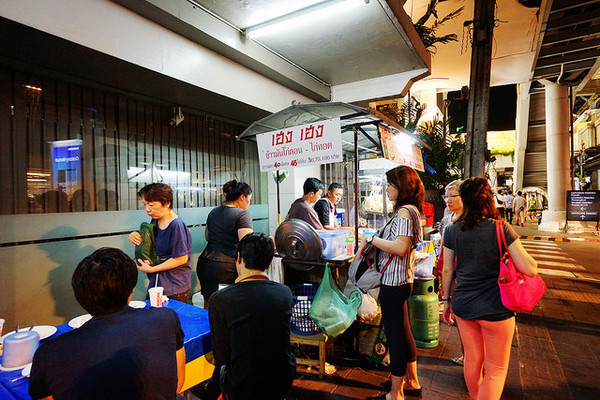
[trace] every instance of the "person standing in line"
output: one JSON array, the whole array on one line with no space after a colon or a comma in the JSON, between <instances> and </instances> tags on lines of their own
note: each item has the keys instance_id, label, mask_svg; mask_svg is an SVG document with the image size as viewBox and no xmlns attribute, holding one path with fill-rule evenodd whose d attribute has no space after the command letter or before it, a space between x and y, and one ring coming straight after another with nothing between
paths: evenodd
<instances>
[{"instance_id":1,"label":"person standing in line","mask_svg":"<svg viewBox=\"0 0 600 400\"><path fill-rule=\"evenodd\" d=\"M527 200L527 207L528 211L527 215L529 216L531 222L537 222L535 221L535 217L537 206L537 201L534 194L532 194Z\"/></svg>"},{"instance_id":2,"label":"person standing in line","mask_svg":"<svg viewBox=\"0 0 600 400\"><path fill-rule=\"evenodd\" d=\"M422 241L421 214L423 207L425 190L416 171L408 166L400 166L386 172L388 185L386 190L388 197L394 204L394 215L390 221L383 229L382 235L365 235L361 242L357 254L358 258L368 243L380 250L377 265L382 275L379 298L382 312L382 319L389 346L391 378L391 390L389 394L370 398L380 400L395 400L404 399L404 395L421 396L421 388L417 375L417 352L408 317L407 300L412 291L414 276L414 254L417 244Z\"/></svg>"},{"instance_id":3,"label":"person standing in line","mask_svg":"<svg viewBox=\"0 0 600 400\"><path fill-rule=\"evenodd\" d=\"M337 220L337 205L340 201L343 195L343 185L334 182L329 185L326 195L315 203L314 208L324 229L329 230L338 229L340 226Z\"/></svg>"},{"instance_id":4,"label":"person standing in line","mask_svg":"<svg viewBox=\"0 0 600 400\"><path fill-rule=\"evenodd\" d=\"M303 184L303 196L292 203L285 219L299 219L303 220L309 224L315 229L323 230L324 229L313 206L322 196L325 186L323 182L319 179L314 177L308 177Z\"/></svg>"},{"instance_id":5,"label":"person standing in line","mask_svg":"<svg viewBox=\"0 0 600 400\"><path fill-rule=\"evenodd\" d=\"M505 208L504 202L505 198L503 194L502 190L497 190L499 191L495 194L494 199L495 205L499 212L501 218L505 219Z\"/></svg>"},{"instance_id":6,"label":"person standing in line","mask_svg":"<svg viewBox=\"0 0 600 400\"><path fill-rule=\"evenodd\" d=\"M525 220L525 214L526 200L521 191L518 191L513 203L513 207L515 214L516 224L518 227L519 223L523 228Z\"/></svg>"},{"instance_id":7,"label":"person standing in line","mask_svg":"<svg viewBox=\"0 0 600 400\"><path fill-rule=\"evenodd\" d=\"M470 397L474 399L499 400L503 391L509 364L511 344L515 328L515 313L502 305L498 283L502 253L499 250L495 224L499 219L499 214L494 204L492 191L486 179L481 177L468 179L460 185L459 192L463 202L463 211L457 221L444 230L444 255L443 286L445 295L442 299L444 308L443 313L444 320L450 325L457 321L464 350L464 375ZM502 223L510 256L518 270L529 276L537 275L537 263L525 250L519 240L519 236L509 224L503 221ZM456 286L451 289L451 282L454 272L451 267L456 261Z\"/></svg>"},{"instance_id":8,"label":"person standing in line","mask_svg":"<svg viewBox=\"0 0 600 400\"><path fill-rule=\"evenodd\" d=\"M505 197L505 201L504 199L506 217L507 221L512 225L512 224L514 213L513 207L514 197L512 194L512 190L508 190L508 194Z\"/></svg>"},{"instance_id":9,"label":"person standing in line","mask_svg":"<svg viewBox=\"0 0 600 400\"><path fill-rule=\"evenodd\" d=\"M213 209L208 215L205 230L206 248L199 257L197 265L197 273L201 287L201 292L204 299L204 308L209 310L209 299L218 289L219 284L233 284L238 275L235 266L235 250L238 243L242 238L253 231L252 218L248 210L252 197L252 188L246 183L234 180L224 183L223 192L225 196L225 203Z\"/></svg>"},{"instance_id":10,"label":"person standing in line","mask_svg":"<svg viewBox=\"0 0 600 400\"><path fill-rule=\"evenodd\" d=\"M463 180L455 180L448 184L445 189L444 199L451 213L441 220L439 230L441 234L443 244L444 229L456 221L462 212L463 204L459 194L459 188ZM462 347L462 341L461 344L461 355L451 358L453 363L461 366L464 365L464 351ZM441 281L441 276L444 266L439 272L436 268L436 273ZM441 251L440 257L442 257L442 266L443 264L443 251ZM454 264L448 268L454 269ZM454 285L454 277L453 281L452 285ZM443 291L443 285L442 287L442 293ZM459 337L460 339L460 332Z\"/></svg>"},{"instance_id":11,"label":"person standing in line","mask_svg":"<svg viewBox=\"0 0 600 400\"><path fill-rule=\"evenodd\" d=\"M33 399L117 399L140 400L175 400L183 387L185 375L185 363L184 334L177 314L169 308L154 308L137 309L128 306L137 281L138 270L134 261L120 249L104 247L95 251L80 262L74 271L71 282L76 301L93 317L80 328L66 332L41 344L34 355L29 382L29 393Z\"/></svg>"},{"instance_id":12,"label":"person standing in line","mask_svg":"<svg viewBox=\"0 0 600 400\"><path fill-rule=\"evenodd\" d=\"M142 272L146 273L149 279L149 286L163 286L165 295L172 299L188 303L191 285L191 270L190 266L191 248L191 234L184 221L172 210L173 198L173 191L169 185L162 183L153 183L143 187L138 194L141 198L146 212L151 218L151 223L156 225L155 234L155 246L156 254L160 259L160 263L156 265L151 265L145 260L138 259L138 269ZM137 246L142 243L142 237L139 231L134 231L128 237L128 241Z\"/></svg>"},{"instance_id":13,"label":"person standing in line","mask_svg":"<svg viewBox=\"0 0 600 400\"><path fill-rule=\"evenodd\" d=\"M276 282L270 281L265 272L272 260L275 247L272 239L263 233L254 232L241 239L236 250L236 267L239 276L236 283L213 294L210 300L209 318L213 345L212 349L217 365L221 365L219 378L224 400L283 400L291 387L296 370L296 364L290 341L290 320L293 303L292 293L288 287Z\"/></svg>"}]
</instances>

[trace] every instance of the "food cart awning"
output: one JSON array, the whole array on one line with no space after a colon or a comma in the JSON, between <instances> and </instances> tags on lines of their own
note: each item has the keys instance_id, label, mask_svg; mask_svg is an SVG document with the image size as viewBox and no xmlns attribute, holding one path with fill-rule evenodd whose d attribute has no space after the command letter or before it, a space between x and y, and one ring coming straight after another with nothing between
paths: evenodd
<instances>
[{"instance_id":1,"label":"food cart awning","mask_svg":"<svg viewBox=\"0 0 600 400\"><path fill-rule=\"evenodd\" d=\"M388 118L378 112L343 102L332 102L330 103L298 104L290 106L278 112L274 113L251 124L237 139L244 141L255 141L258 134L317 122L329 119L340 118L343 152L348 153L354 153L354 128L359 129L358 142L359 149L381 151L381 144L377 134L377 125L383 123L389 126L397 133L408 135L422 148L430 150L429 146Z\"/></svg>"}]
</instances>

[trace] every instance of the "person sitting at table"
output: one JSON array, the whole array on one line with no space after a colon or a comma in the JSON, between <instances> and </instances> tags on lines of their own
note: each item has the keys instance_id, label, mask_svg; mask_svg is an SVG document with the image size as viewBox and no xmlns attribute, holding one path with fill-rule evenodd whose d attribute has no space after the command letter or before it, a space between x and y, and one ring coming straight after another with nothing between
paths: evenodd
<instances>
[{"instance_id":1,"label":"person sitting at table","mask_svg":"<svg viewBox=\"0 0 600 400\"><path fill-rule=\"evenodd\" d=\"M316 177L308 177L303 184L303 189L304 195L300 198L294 201L291 205L285 220L294 218L304 220L314 228L320 230L324 229L315 210L312 206L320 199L325 187L324 183Z\"/></svg>"},{"instance_id":2,"label":"person sitting at table","mask_svg":"<svg viewBox=\"0 0 600 400\"><path fill-rule=\"evenodd\" d=\"M337 205L340 201L343 195L343 186L339 183L334 182L329 185L326 195L315 203L314 208L324 229L329 230L339 229L340 227L337 220Z\"/></svg>"},{"instance_id":3,"label":"person sitting at table","mask_svg":"<svg viewBox=\"0 0 600 400\"><path fill-rule=\"evenodd\" d=\"M185 351L183 345L184 336L178 316L173 310L166 308L137 309L127 306L136 285L138 271L134 261L121 250L107 247L97 250L82 260L73 273L72 282L75 297L81 306L92 315L91 319L78 329L67 332L42 344L35 353L30 374L29 394L34 399L166 399L175 400L183 385L185 374Z\"/></svg>"},{"instance_id":4,"label":"person sitting at table","mask_svg":"<svg viewBox=\"0 0 600 400\"><path fill-rule=\"evenodd\" d=\"M274 254L274 242L265 234L256 232L247 235L239 241L236 252L236 266L239 276L235 284L214 293L210 298L209 320L210 324L214 358L221 367L214 379L218 376L224 400L280 400L284 398L291 387L296 368L295 358L292 352L290 341L290 319L293 302L292 293L288 287L270 280L264 271L270 264Z\"/></svg>"}]
</instances>

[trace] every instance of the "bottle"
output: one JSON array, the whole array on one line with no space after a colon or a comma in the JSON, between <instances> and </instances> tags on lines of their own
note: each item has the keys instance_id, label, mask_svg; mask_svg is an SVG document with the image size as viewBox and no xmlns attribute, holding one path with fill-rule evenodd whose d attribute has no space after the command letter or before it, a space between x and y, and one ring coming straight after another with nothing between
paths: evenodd
<instances>
[{"instance_id":1,"label":"bottle","mask_svg":"<svg viewBox=\"0 0 600 400\"><path fill-rule=\"evenodd\" d=\"M348 229L348 232L346 236L346 255L348 256L352 256L354 255L355 245L355 237L354 233L352 229Z\"/></svg>"}]
</instances>

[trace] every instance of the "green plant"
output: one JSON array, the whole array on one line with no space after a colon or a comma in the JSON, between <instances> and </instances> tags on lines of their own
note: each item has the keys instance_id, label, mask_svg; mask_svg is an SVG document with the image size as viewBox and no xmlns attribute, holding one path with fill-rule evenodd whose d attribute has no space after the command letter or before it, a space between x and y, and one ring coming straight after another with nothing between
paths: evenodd
<instances>
[{"instance_id":1,"label":"green plant","mask_svg":"<svg viewBox=\"0 0 600 400\"><path fill-rule=\"evenodd\" d=\"M440 43L444 44L452 41L456 42L458 39L455 33L442 36L436 36L436 32L441 25L448 21L458 17L463 11L464 7L459 8L440 19L439 20L436 8L438 4L439 0L431 0L424 15L415 23L413 25L426 48L431 53L435 54L437 50L436 43ZM432 15L436 18L431 27L425 25Z\"/></svg>"},{"instance_id":2,"label":"green plant","mask_svg":"<svg viewBox=\"0 0 600 400\"><path fill-rule=\"evenodd\" d=\"M447 141L443 131L445 127L443 121L427 121L418 127L417 135L420 139L431 147L431 151L425 153L427 154L425 161L436 173L432 173L427 171L418 173L426 189L440 189L452 181L459 178L460 172L460 159L465 149L465 145L459 138L452 135L448 136L451 140Z\"/></svg>"},{"instance_id":3,"label":"green plant","mask_svg":"<svg viewBox=\"0 0 600 400\"><path fill-rule=\"evenodd\" d=\"M408 97L398 109L397 103L390 103L377 106L377 110L398 123L398 124L413 133L416 129L418 120L419 120L423 112L423 108L418 100L413 97Z\"/></svg>"}]
</instances>

